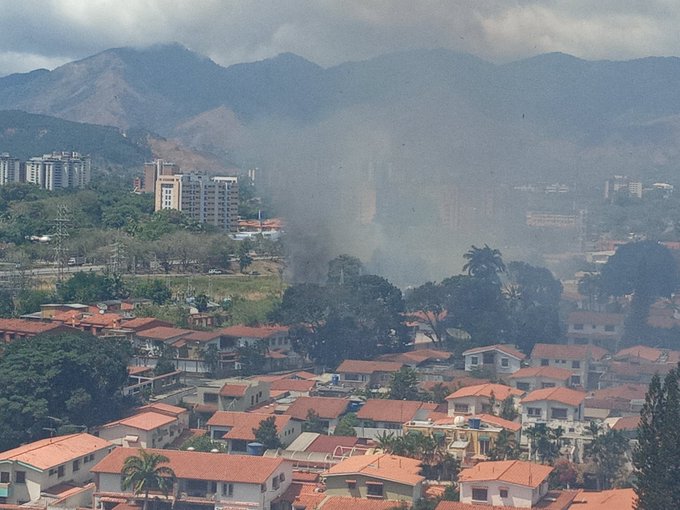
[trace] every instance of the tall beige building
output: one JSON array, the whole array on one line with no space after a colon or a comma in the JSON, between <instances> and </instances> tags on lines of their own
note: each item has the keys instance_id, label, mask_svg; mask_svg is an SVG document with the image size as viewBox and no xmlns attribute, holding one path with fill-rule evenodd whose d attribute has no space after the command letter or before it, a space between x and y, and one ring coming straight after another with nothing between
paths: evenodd
<instances>
[{"instance_id":1,"label":"tall beige building","mask_svg":"<svg viewBox=\"0 0 680 510\"><path fill-rule=\"evenodd\" d=\"M213 225L227 231L233 232L237 231L238 221L238 181L237 177L210 176L191 173L193 174L161 175L157 177L155 191L155 210L173 209L181 211L197 222Z\"/></svg>"},{"instance_id":2,"label":"tall beige building","mask_svg":"<svg viewBox=\"0 0 680 510\"><path fill-rule=\"evenodd\" d=\"M142 191L146 193L154 193L156 188L156 181L161 176L170 176L180 174L180 167L176 164L158 159L144 164L144 184Z\"/></svg>"}]
</instances>

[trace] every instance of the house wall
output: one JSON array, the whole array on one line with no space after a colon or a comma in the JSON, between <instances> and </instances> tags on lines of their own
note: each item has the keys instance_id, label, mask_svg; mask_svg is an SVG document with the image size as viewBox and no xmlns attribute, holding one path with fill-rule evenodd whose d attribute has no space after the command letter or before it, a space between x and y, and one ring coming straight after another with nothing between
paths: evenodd
<instances>
[{"instance_id":1,"label":"house wall","mask_svg":"<svg viewBox=\"0 0 680 510\"><path fill-rule=\"evenodd\" d=\"M521 361L502 352L498 351L494 351L494 364L483 364L483 353L471 354L465 355L465 371L471 371L483 368L489 368L499 374L511 374L517 371L521 368ZM503 366L503 360L507 360L507 366ZM477 363L473 363L476 357Z\"/></svg>"},{"instance_id":2,"label":"house wall","mask_svg":"<svg viewBox=\"0 0 680 510\"><path fill-rule=\"evenodd\" d=\"M564 387L568 386L566 381L547 377L540 376L538 377L531 377L512 379L510 385L514 388L520 389L528 392L549 387ZM528 389L522 387L522 383L528 384Z\"/></svg>"},{"instance_id":3,"label":"house wall","mask_svg":"<svg viewBox=\"0 0 680 510\"><path fill-rule=\"evenodd\" d=\"M483 413L487 413L490 411L486 406L490 405L489 399L485 397L472 396L470 397L464 397L448 400L448 416L465 415L475 415ZM455 410L457 405L467 405L468 408L467 412ZM496 402L497 411L500 407L500 402Z\"/></svg>"},{"instance_id":4,"label":"house wall","mask_svg":"<svg viewBox=\"0 0 680 510\"><path fill-rule=\"evenodd\" d=\"M530 508L534 505L547 493L548 485L545 481L539 488L535 489L528 487L511 484L500 481L485 481L483 482L460 482L460 501L467 504L478 503L484 503L497 506L507 506L519 508ZM487 489L487 499L484 501L472 499L472 488L483 488ZM508 493L507 498L501 498L500 493L500 489L507 489Z\"/></svg>"},{"instance_id":5,"label":"house wall","mask_svg":"<svg viewBox=\"0 0 680 510\"><path fill-rule=\"evenodd\" d=\"M422 489L422 481L414 486L399 483L374 477L370 477L360 474L325 475L326 493L329 496L338 496L362 498L368 498L368 486L366 482L383 483L383 499L398 501L400 500L415 501L421 497ZM356 480L356 488L349 488L346 479ZM375 498L380 499L379 497L371 496L371 499Z\"/></svg>"},{"instance_id":6,"label":"house wall","mask_svg":"<svg viewBox=\"0 0 680 510\"><path fill-rule=\"evenodd\" d=\"M585 359L579 360L551 359L553 358L539 358L531 360L531 367L549 366L566 369L572 372L572 380L570 380L570 385L587 387L588 379L589 361ZM573 376L578 376L578 381L573 378Z\"/></svg>"},{"instance_id":7,"label":"house wall","mask_svg":"<svg viewBox=\"0 0 680 510\"><path fill-rule=\"evenodd\" d=\"M550 401L537 401L528 403L521 404L522 423L541 421L545 422L552 421L573 422L582 420L584 415L583 405L574 407L566 404ZM553 418L552 409L566 409L567 413L566 419ZM540 409L541 416L529 415L529 408Z\"/></svg>"}]
</instances>

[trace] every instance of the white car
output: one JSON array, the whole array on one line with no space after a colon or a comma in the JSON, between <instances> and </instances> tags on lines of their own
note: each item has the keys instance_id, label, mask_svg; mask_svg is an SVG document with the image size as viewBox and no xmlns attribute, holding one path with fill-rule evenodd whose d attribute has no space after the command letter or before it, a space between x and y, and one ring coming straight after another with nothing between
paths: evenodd
<instances>
[{"instance_id":1,"label":"white car","mask_svg":"<svg viewBox=\"0 0 680 510\"><path fill-rule=\"evenodd\" d=\"M223 272L222 270L218 269L210 269L208 272L208 274L212 275L213 274L222 274Z\"/></svg>"}]
</instances>

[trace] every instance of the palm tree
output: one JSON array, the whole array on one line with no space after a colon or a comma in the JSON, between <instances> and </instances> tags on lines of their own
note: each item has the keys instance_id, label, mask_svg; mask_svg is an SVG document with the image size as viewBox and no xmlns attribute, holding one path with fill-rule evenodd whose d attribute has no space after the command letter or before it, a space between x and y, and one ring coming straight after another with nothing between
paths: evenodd
<instances>
[{"instance_id":1,"label":"palm tree","mask_svg":"<svg viewBox=\"0 0 680 510\"><path fill-rule=\"evenodd\" d=\"M155 453L150 453L140 448L139 455L127 457L124 462L122 473L123 477L122 486L123 489L132 488L135 495L144 494L144 501L143 510L147 510L148 504L148 498L150 490L160 490L166 498L172 487L175 477L174 471L169 466L161 466L160 464L169 463L169 459L163 455Z\"/></svg>"},{"instance_id":2,"label":"palm tree","mask_svg":"<svg viewBox=\"0 0 680 510\"><path fill-rule=\"evenodd\" d=\"M467 261L463 268L470 276L476 277L493 281L498 281L498 273L502 273L506 271L506 267L502 259L501 252L497 249L492 249L486 244L481 248L472 245L470 250L463 255Z\"/></svg>"}]
</instances>

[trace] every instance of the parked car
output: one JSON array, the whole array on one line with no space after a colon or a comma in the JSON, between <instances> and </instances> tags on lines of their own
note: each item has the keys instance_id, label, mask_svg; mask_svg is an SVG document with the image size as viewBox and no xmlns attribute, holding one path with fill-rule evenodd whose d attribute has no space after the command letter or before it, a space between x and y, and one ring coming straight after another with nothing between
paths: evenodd
<instances>
[{"instance_id":1,"label":"parked car","mask_svg":"<svg viewBox=\"0 0 680 510\"><path fill-rule=\"evenodd\" d=\"M215 274L222 274L223 272L222 270L213 268L214 269L209 269L208 274L212 275Z\"/></svg>"}]
</instances>

